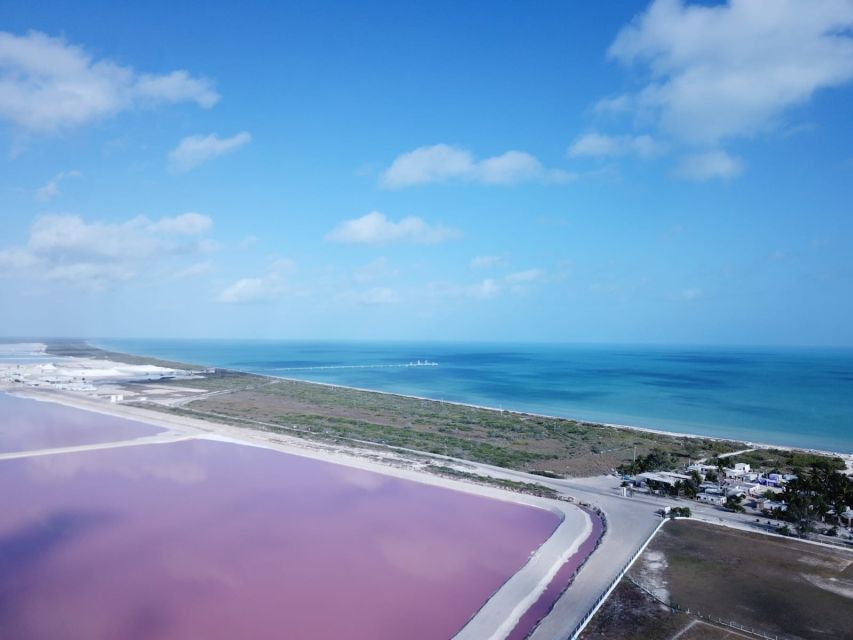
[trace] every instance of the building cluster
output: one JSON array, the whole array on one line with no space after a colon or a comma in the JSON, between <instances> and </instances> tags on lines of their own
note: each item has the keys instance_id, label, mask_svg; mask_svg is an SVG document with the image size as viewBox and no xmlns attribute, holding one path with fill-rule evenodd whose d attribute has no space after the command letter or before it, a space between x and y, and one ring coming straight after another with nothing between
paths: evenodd
<instances>
[{"instance_id":1,"label":"building cluster","mask_svg":"<svg viewBox=\"0 0 853 640\"><path fill-rule=\"evenodd\" d=\"M787 510L786 504L778 498L786 483L794 479L795 475L755 472L748 463L736 463L731 467L720 469L714 465L700 464L692 464L683 472L658 471L641 473L628 480L636 487L675 493L686 483L695 483L697 475L699 479L695 499L700 502L713 505L721 506L730 500L746 501L759 511ZM707 480L709 476L716 477L716 481Z\"/></svg>"}]
</instances>

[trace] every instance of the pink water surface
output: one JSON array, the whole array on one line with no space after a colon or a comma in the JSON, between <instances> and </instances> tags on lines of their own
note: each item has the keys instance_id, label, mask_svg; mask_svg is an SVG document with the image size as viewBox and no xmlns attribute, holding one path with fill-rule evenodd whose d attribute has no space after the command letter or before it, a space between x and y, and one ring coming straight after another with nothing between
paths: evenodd
<instances>
[{"instance_id":1,"label":"pink water surface","mask_svg":"<svg viewBox=\"0 0 853 640\"><path fill-rule=\"evenodd\" d=\"M603 533L604 527L601 517L594 512L585 509L592 521L592 530L588 537L583 541L576 552L563 564L540 597L527 611L521 618L509 636L507 640L522 640L527 637L541 619L547 615L562 593L571 583L577 571L595 549L599 539Z\"/></svg>"},{"instance_id":2,"label":"pink water surface","mask_svg":"<svg viewBox=\"0 0 853 640\"><path fill-rule=\"evenodd\" d=\"M442 640L451 637L554 530L559 520L549 512L263 449L206 441L192 441L0 461L0 638L9 639L286 639Z\"/></svg>"},{"instance_id":3,"label":"pink water surface","mask_svg":"<svg viewBox=\"0 0 853 640\"><path fill-rule=\"evenodd\" d=\"M0 453L83 445L123 440L152 435L163 431L151 425L67 407L58 404L43 402L13 396L0 392Z\"/></svg>"}]
</instances>

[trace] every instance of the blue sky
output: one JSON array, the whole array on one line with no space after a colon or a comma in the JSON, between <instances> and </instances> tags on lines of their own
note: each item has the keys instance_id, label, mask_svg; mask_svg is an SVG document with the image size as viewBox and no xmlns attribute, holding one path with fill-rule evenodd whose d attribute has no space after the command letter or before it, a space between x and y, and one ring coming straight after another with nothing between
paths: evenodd
<instances>
[{"instance_id":1,"label":"blue sky","mask_svg":"<svg viewBox=\"0 0 853 640\"><path fill-rule=\"evenodd\" d=\"M853 1L692 3L661 0L651 3L343 3L242 3L239 10L225 3L34 3L0 6L0 294L4 303L0 335L416 339L725 344L852 345L853 319Z\"/></svg>"}]
</instances>

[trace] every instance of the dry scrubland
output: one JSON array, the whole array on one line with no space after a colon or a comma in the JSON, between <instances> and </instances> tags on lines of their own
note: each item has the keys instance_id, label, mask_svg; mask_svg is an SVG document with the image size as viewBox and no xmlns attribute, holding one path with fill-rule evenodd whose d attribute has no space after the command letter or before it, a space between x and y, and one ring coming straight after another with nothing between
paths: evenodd
<instances>
[{"instance_id":1,"label":"dry scrubland","mask_svg":"<svg viewBox=\"0 0 853 640\"><path fill-rule=\"evenodd\" d=\"M596 424L469 407L427 400L292 381L271 381L267 378L234 372L222 371L204 380L171 383L228 392L199 399L174 410L274 431L279 428L290 433L295 429L304 436L329 440L359 440L463 458L514 469L566 476L588 476L608 471L631 459L635 445L638 456L657 448L687 460L742 448L743 444L706 439L677 437L602 426Z\"/></svg>"},{"instance_id":2,"label":"dry scrubland","mask_svg":"<svg viewBox=\"0 0 853 640\"><path fill-rule=\"evenodd\" d=\"M644 586L680 608L726 620L789 640L824 638L836 640L853 639L853 554L790 540L779 539L688 521L667 522L628 574ZM674 612L625 578L582 634L583 640L661 640L703 638L757 638L720 626L712 625L692 614Z\"/></svg>"}]
</instances>

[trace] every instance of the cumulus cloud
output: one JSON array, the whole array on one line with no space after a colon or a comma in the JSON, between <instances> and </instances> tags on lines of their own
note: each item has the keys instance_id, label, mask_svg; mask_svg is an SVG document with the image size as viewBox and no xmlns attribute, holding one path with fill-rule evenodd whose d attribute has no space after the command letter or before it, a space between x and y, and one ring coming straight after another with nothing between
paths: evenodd
<instances>
[{"instance_id":1,"label":"cumulus cloud","mask_svg":"<svg viewBox=\"0 0 853 640\"><path fill-rule=\"evenodd\" d=\"M631 155L646 158L674 149L686 154L672 175L688 179L732 178L742 173L744 162L722 150L734 141L792 128L785 120L795 108L809 102L815 93L853 81L853 3L849 0L733 0L719 3L688 3L683 0L655 0L622 29L609 47L607 57L637 72L641 81L639 90L602 99L594 106L595 115L630 116L635 126L650 132L636 135L610 135L594 132L578 137L567 150L570 157L612 158Z\"/></svg>"},{"instance_id":2,"label":"cumulus cloud","mask_svg":"<svg viewBox=\"0 0 853 640\"><path fill-rule=\"evenodd\" d=\"M186 237L199 235L209 230L212 224L209 217L194 212L171 217L165 217L153 221L145 216L137 216L123 222L87 222L81 216L53 214L41 216L34 221L26 245L8 247L0 250L0 265L6 275L17 275L51 281L63 281L89 290L101 290L116 282L130 279L159 259L203 253L209 249L209 239Z\"/></svg>"},{"instance_id":3,"label":"cumulus cloud","mask_svg":"<svg viewBox=\"0 0 853 640\"><path fill-rule=\"evenodd\" d=\"M81 47L35 31L20 36L0 31L0 117L26 133L50 134L85 125L130 109L168 103L193 102L204 108L212 107L219 99L211 81L190 75L187 71L179 70L164 74L139 74L133 69L105 59L96 59Z\"/></svg>"},{"instance_id":4,"label":"cumulus cloud","mask_svg":"<svg viewBox=\"0 0 853 640\"><path fill-rule=\"evenodd\" d=\"M849 0L735 0L719 5L686 5L680 0L657 0L620 32L608 51L609 58L646 70L648 80L640 92L610 99L607 105L631 110L655 120L661 130L674 137L696 143L714 145L726 139L753 135L773 127L788 108L807 102L815 92L849 82L853 77L853 6Z\"/></svg>"},{"instance_id":5,"label":"cumulus cloud","mask_svg":"<svg viewBox=\"0 0 853 640\"><path fill-rule=\"evenodd\" d=\"M297 289L290 283L290 275L295 269L295 263L288 259L277 259L272 262L263 276L242 278L225 287L219 294L217 298L218 302L226 304L241 304L268 303L276 301L289 294L297 293Z\"/></svg>"},{"instance_id":6,"label":"cumulus cloud","mask_svg":"<svg viewBox=\"0 0 853 640\"><path fill-rule=\"evenodd\" d=\"M377 211L373 211L361 217L345 221L328 233L326 239L333 242L353 244L364 244L377 245L398 242L403 242L423 244L433 244L458 237L458 230L442 226L431 226L420 217L412 216L406 217L397 222L390 220L383 214Z\"/></svg>"},{"instance_id":7,"label":"cumulus cloud","mask_svg":"<svg viewBox=\"0 0 853 640\"><path fill-rule=\"evenodd\" d=\"M189 136L182 139L176 148L169 152L168 157L169 167L176 172L186 172L209 160L236 150L251 142L251 133L243 131L229 138L221 138L215 133L206 136L198 135Z\"/></svg>"},{"instance_id":8,"label":"cumulus cloud","mask_svg":"<svg viewBox=\"0 0 853 640\"><path fill-rule=\"evenodd\" d=\"M558 183L571 181L576 176L566 171L545 168L535 157L525 152L513 150L477 161L468 150L445 144L438 144L418 148L398 156L379 178L381 186L392 189L457 180L494 185L512 185L527 181L554 182Z\"/></svg>"},{"instance_id":9,"label":"cumulus cloud","mask_svg":"<svg viewBox=\"0 0 853 640\"><path fill-rule=\"evenodd\" d=\"M60 186L61 182L69 178L81 177L81 172L76 170L64 171L57 174L35 192L35 200L41 203L47 202L61 194Z\"/></svg>"},{"instance_id":10,"label":"cumulus cloud","mask_svg":"<svg viewBox=\"0 0 853 640\"><path fill-rule=\"evenodd\" d=\"M726 179L735 177L743 171L743 164L740 159L720 150L690 155L682 159L676 173L679 176L687 179L701 181L717 178Z\"/></svg>"},{"instance_id":11,"label":"cumulus cloud","mask_svg":"<svg viewBox=\"0 0 853 640\"><path fill-rule=\"evenodd\" d=\"M39 263L39 258L29 251L24 248L16 247L11 247L4 249L0 249L0 273L9 273L34 267Z\"/></svg>"},{"instance_id":12,"label":"cumulus cloud","mask_svg":"<svg viewBox=\"0 0 853 640\"><path fill-rule=\"evenodd\" d=\"M581 157L608 158L632 155L645 159L660 154L663 150L663 146L648 135L628 135L614 136L591 132L578 137L570 146L567 152L568 157Z\"/></svg>"},{"instance_id":13,"label":"cumulus cloud","mask_svg":"<svg viewBox=\"0 0 853 640\"><path fill-rule=\"evenodd\" d=\"M137 80L134 89L140 100L145 100L155 103L192 101L204 108L209 108L215 105L220 96L212 90L210 81L205 79L192 77L187 71L179 70L163 75L142 74Z\"/></svg>"},{"instance_id":14,"label":"cumulus cloud","mask_svg":"<svg viewBox=\"0 0 853 640\"><path fill-rule=\"evenodd\" d=\"M148 230L154 233L160 233L184 235L197 235L208 231L212 226L212 221L210 217L206 215L193 212L189 212L173 217L165 217L149 225Z\"/></svg>"}]
</instances>

